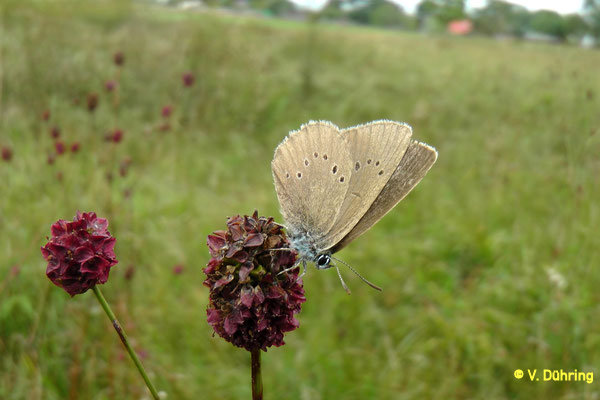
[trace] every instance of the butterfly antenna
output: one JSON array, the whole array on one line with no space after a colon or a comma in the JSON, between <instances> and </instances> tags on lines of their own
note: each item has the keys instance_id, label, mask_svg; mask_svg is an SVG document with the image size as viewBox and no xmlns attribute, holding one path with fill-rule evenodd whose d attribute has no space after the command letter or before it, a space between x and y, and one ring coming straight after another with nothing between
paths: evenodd
<instances>
[{"instance_id":1,"label":"butterfly antenna","mask_svg":"<svg viewBox=\"0 0 600 400\"><path fill-rule=\"evenodd\" d=\"M343 279L340 271L336 264L335 267L339 278L343 287L349 296L351 293L351 291L350 290Z\"/></svg>"},{"instance_id":2,"label":"butterfly antenna","mask_svg":"<svg viewBox=\"0 0 600 400\"><path fill-rule=\"evenodd\" d=\"M341 260L334 257L330 257L333 259L345 265L356 275L365 283L374 289L379 290L377 291L382 291L382 288L372 283L362 276L351 266L345 262ZM338 273L339 275L339 271L338 269ZM340 278L341 280L341 276L340 274Z\"/></svg>"}]
</instances>

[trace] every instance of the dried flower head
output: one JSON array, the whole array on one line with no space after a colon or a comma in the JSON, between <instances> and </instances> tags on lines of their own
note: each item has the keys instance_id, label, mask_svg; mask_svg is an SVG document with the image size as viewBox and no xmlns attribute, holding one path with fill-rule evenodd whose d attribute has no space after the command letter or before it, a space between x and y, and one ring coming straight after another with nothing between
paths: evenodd
<instances>
[{"instance_id":1,"label":"dried flower head","mask_svg":"<svg viewBox=\"0 0 600 400\"><path fill-rule=\"evenodd\" d=\"M194 75L190 72L187 72L182 75L182 79L184 87L190 87L194 84L195 80L195 79Z\"/></svg>"},{"instance_id":2,"label":"dried flower head","mask_svg":"<svg viewBox=\"0 0 600 400\"><path fill-rule=\"evenodd\" d=\"M123 53L119 51L113 55L113 60L116 66L121 66L124 64L125 58Z\"/></svg>"},{"instance_id":3,"label":"dried flower head","mask_svg":"<svg viewBox=\"0 0 600 400\"><path fill-rule=\"evenodd\" d=\"M125 177L127 174L132 161L133 160L129 157L126 157L126 158L122 160L119 166L119 172L120 176Z\"/></svg>"},{"instance_id":4,"label":"dried flower head","mask_svg":"<svg viewBox=\"0 0 600 400\"><path fill-rule=\"evenodd\" d=\"M41 117L43 121L48 121L50 118L50 111L46 109L46 110L43 111Z\"/></svg>"},{"instance_id":5,"label":"dried flower head","mask_svg":"<svg viewBox=\"0 0 600 400\"><path fill-rule=\"evenodd\" d=\"M125 272L125 274L124 276L126 280L132 280L135 274L135 267L133 264L129 264Z\"/></svg>"},{"instance_id":6,"label":"dried flower head","mask_svg":"<svg viewBox=\"0 0 600 400\"><path fill-rule=\"evenodd\" d=\"M306 301L302 281L298 278L299 268L283 271L294 266L297 254L292 251L274 251L274 249L289 248L289 242L281 227L271 218L259 217L256 212L251 216L236 216L227 220L227 231L217 231L208 236L207 243L212 257L204 271L208 277L203 284L210 288L209 303L207 310L207 319L217 334L236 346L249 350L258 349L267 350L271 345L280 346L284 344L283 338L284 334L300 326L294 315L300 312L302 303Z\"/></svg>"},{"instance_id":7,"label":"dried flower head","mask_svg":"<svg viewBox=\"0 0 600 400\"><path fill-rule=\"evenodd\" d=\"M87 107L88 111L93 112L94 112L98 105L99 98L97 94L95 93L91 93L87 95Z\"/></svg>"},{"instance_id":8,"label":"dried flower head","mask_svg":"<svg viewBox=\"0 0 600 400\"><path fill-rule=\"evenodd\" d=\"M7 162L11 160L13 155L12 149L10 147L4 146L3 146L1 150L1 159Z\"/></svg>"},{"instance_id":9,"label":"dried flower head","mask_svg":"<svg viewBox=\"0 0 600 400\"><path fill-rule=\"evenodd\" d=\"M52 236L47 244L41 248L42 255L48 263L46 273L49 279L56 285L62 288L72 296L83 293L97 284L102 284L107 281L110 268L117 263L114 252L115 238L107 231L108 221L102 218L98 218L94 212L82 213L78 212L73 221L59 220L50 227Z\"/></svg>"}]
</instances>

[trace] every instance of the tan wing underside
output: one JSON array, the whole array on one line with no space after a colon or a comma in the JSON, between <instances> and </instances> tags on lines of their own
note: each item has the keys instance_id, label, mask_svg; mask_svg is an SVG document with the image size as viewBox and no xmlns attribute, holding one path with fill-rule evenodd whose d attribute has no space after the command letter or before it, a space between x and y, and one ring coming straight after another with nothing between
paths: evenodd
<instances>
[{"instance_id":1,"label":"tan wing underside","mask_svg":"<svg viewBox=\"0 0 600 400\"><path fill-rule=\"evenodd\" d=\"M346 129L342 131L348 147L348 151L351 158L352 174L348 190L332 227L326 234L321 245L323 250L333 246L346 236L365 214L384 188L402 159L409 145L412 132L408 125L391 121L377 121L372 123Z\"/></svg>"},{"instance_id":2,"label":"tan wing underside","mask_svg":"<svg viewBox=\"0 0 600 400\"><path fill-rule=\"evenodd\" d=\"M302 126L300 130L292 133L277 147L272 164L272 170L275 186L283 217L290 228L301 229L309 234L313 240L318 242L326 231L330 230L341 206L349 184L351 175L350 159L344 138L336 125L325 122L311 122Z\"/></svg>"},{"instance_id":3,"label":"tan wing underside","mask_svg":"<svg viewBox=\"0 0 600 400\"><path fill-rule=\"evenodd\" d=\"M349 243L361 235L371 227L408 194L421 180L435 162L437 158L437 151L429 145L412 140L409 146L393 174L379 195L361 219L345 237L330 250L334 253L339 251Z\"/></svg>"}]
</instances>

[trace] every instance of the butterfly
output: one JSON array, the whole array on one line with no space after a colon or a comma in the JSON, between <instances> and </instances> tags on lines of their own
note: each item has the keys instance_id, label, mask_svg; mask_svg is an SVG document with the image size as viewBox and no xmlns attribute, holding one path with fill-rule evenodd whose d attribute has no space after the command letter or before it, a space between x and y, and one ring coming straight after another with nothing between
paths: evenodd
<instances>
[{"instance_id":1,"label":"butterfly","mask_svg":"<svg viewBox=\"0 0 600 400\"><path fill-rule=\"evenodd\" d=\"M313 262L319 270L335 267L345 290L350 292L332 258L346 265L365 282L375 289L382 290L364 278L349 265L332 256L369 229L386 214L414 188L437 160L437 152L433 147L412 139L412 129L408 124L386 120L379 120L342 130L328 121L311 121L296 131L292 131L276 148L271 166L274 184L291 246L298 254L298 262L303 264L305 273L307 262Z\"/></svg>"}]
</instances>

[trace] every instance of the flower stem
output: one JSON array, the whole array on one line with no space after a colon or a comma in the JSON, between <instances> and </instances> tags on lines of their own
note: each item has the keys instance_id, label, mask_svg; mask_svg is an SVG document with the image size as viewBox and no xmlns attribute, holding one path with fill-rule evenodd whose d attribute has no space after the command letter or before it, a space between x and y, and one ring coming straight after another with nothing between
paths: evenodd
<instances>
[{"instance_id":1,"label":"flower stem","mask_svg":"<svg viewBox=\"0 0 600 400\"><path fill-rule=\"evenodd\" d=\"M263 400L263 390L261 370L261 352L260 348L251 350L251 363L252 385L252 400Z\"/></svg>"},{"instance_id":2,"label":"flower stem","mask_svg":"<svg viewBox=\"0 0 600 400\"><path fill-rule=\"evenodd\" d=\"M97 284L93 288L94 293L101 305L111 321L113 326L114 327L122 342L145 382L154 399L157 400L161 400L155 388L149 378L137 355L131 346L125 333L105 299Z\"/></svg>"}]
</instances>

